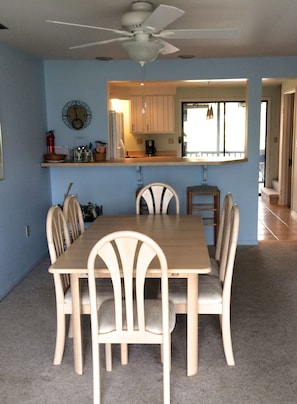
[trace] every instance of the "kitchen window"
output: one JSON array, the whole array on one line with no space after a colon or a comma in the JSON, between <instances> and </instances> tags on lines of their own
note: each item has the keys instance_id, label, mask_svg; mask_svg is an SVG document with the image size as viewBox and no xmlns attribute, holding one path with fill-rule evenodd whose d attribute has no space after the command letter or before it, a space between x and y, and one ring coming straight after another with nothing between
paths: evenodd
<instances>
[{"instance_id":1,"label":"kitchen window","mask_svg":"<svg viewBox=\"0 0 297 404\"><path fill-rule=\"evenodd\" d=\"M182 155L187 157L220 158L244 159L246 148L246 105L245 101L239 100L237 101L201 102L182 102L182 129L183 133L182 146Z\"/></svg>"}]
</instances>

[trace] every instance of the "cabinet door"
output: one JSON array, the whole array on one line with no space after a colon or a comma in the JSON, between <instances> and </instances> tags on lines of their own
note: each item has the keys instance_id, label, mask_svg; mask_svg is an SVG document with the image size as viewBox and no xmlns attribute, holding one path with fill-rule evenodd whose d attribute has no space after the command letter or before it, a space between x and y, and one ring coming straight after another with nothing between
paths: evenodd
<instances>
[{"instance_id":1,"label":"cabinet door","mask_svg":"<svg viewBox=\"0 0 297 404\"><path fill-rule=\"evenodd\" d=\"M134 133L145 133L144 126L145 128L144 115L146 115L141 112L144 106L144 101L142 96L132 96L131 99L131 132Z\"/></svg>"},{"instance_id":2,"label":"cabinet door","mask_svg":"<svg viewBox=\"0 0 297 404\"><path fill-rule=\"evenodd\" d=\"M162 96L151 96L151 113L149 117L150 119L148 126L151 133L169 133L174 132L175 128L174 102L174 97L170 95L164 95L166 96L160 95Z\"/></svg>"},{"instance_id":3,"label":"cabinet door","mask_svg":"<svg viewBox=\"0 0 297 404\"><path fill-rule=\"evenodd\" d=\"M161 95L155 96L148 95L144 96L131 96L131 133L171 133L175 131L174 97L170 95ZM143 108L145 112L143 114Z\"/></svg>"}]
</instances>

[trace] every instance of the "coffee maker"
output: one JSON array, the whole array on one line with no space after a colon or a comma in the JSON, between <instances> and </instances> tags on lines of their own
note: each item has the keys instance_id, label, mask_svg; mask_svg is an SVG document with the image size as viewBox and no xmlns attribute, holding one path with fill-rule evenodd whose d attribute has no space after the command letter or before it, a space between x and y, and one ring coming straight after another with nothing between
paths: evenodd
<instances>
[{"instance_id":1,"label":"coffee maker","mask_svg":"<svg viewBox=\"0 0 297 404\"><path fill-rule=\"evenodd\" d=\"M154 140L146 140L146 153L148 157L154 156L156 152L155 144Z\"/></svg>"}]
</instances>

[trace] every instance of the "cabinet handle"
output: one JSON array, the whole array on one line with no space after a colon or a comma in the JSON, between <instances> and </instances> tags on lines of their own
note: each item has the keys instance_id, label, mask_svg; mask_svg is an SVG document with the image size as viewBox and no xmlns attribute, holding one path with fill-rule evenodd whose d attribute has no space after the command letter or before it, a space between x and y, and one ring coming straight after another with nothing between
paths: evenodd
<instances>
[{"instance_id":1,"label":"cabinet handle","mask_svg":"<svg viewBox=\"0 0 297 404\"><path fill-rule=\"evenodd\" d=\"M147 124L147 131L149 131L149 124Z\"/></svg>"}]
</instances>

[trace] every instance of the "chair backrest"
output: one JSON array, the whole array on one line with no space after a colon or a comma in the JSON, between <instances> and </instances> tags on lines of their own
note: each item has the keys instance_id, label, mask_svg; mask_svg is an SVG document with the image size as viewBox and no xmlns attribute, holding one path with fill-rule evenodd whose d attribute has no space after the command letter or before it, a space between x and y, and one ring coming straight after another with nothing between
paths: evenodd
<instances>
[{"instance_id":1,"label":"chair backrest","mask_svg":"<svg viewBox=\"0 0 297 404\"><path fill-rule=\"evenodd\" d=\"M231 208L232 207L234 203L232 194L229 192L225 195L224 199L221 214L217 240L215 252L215 259L219 262L221 261L222 253L224 242L225 235L227 227L227 223L229 219L230 215L229 215Z\"/></svg>"},{"instance_id":2,"label":"chair backrest","mask_svg":"<svg viewBox=\"0 0 297 404\"><path fill-rule=\"evenodd\" d=\"M169 205L172 199L175 199L176 209L176 214L179 214L180 209L180 205L179 198L175 190L169 185L164 183L157 182L155 183L151 183L145 186L141 189L137 195L136 200L136 214L140 214L140 209L141 201L142 197L147 206L148 212L150 214L167 214L168 212Z\"/></svg>"},{"instance_id":3,"label":"chair backrest","mask_svg":"<svg viewBox=\"0 0 297 404\"><path fill-rule=\"evenodd\" d=\"M95 327L94 333L98 335L98 320L97 316L95 276L94 271L96 258L100 257L109 271L112 281L114 291L116 332L121 334L126 333L139 333L143 335L146 333L145 326L146 321L144 307L144 287L146 275L150 263L154 260L154 268L161 269L162 309L163 335L165 339L169 336L168 295L167 260L162 250L156 242L144 234L132 231L118 231L105 236L96 243L89 254L88 265L89 289L91 305L91 311L92 321ZM135 277L135 297L136 306L132 304L134 299L133 277ZM123 328L123 317L128 321ZM122 287L121 274L123 278L124 287ZM126 313L125 317L122 313Z\"/></svg>"},{"instance_id":4,"label":"chair backrest","mask_svg":"<svg viewBox=\"0 0 297 404\"><path fill-rule=\"evenodd\" d=\"M50 207L47 215L46 226L46 232L47 240L51 263L53 264L65 251L71 244L71 242L67 223L64 216L62 209L58 206ZM64 294L66 290L70 287L70 278L69 274L54 274L54 278L56 294L56 298L57 302L64 302Z\"/></svg>"},{"instance_id":5,"label":"chair backrest","mask_svg":"<svg viewBox=\"0 0 297 404\"><path fill-rule=\"evenodd\" d=\"M231 289L233 273L235 257L237 248L239 228L240 218L240 213L238 205L234 204L230 211L230 217L227 225L226 234L226 238L228 242L228 246L226 250L226 264L220 265L220 269L219 274L220 279L223 284L223 301L224 303L224 299L230 301ZM224 304L229 304L226 301Z\"/></svg>"},{"instance_id":6,"label":"chair backrest","mask_svg":"<svg viewBox=\"0 0 297 404\"><path fill-rule=\"evenodd\" d=\"M69 226L69 231L73 242L75 240L84 232L85 228L83 216L80 204L76 196L74 195L68 195L65 199L63 206L63 210L66 221Z\"/></svg>"},{"instance_id":7,"label":"chair backrest","mask_svg":"<svg viewBox=\"0 0 297 404\"><path fill-rule=\"evenodd\" d=\"M59 256L61 256L70 245L71 244L69 232L67 223L64 216L62 209L58 206L50 207L47 215L46 226L46 230L47 240L51 263L55 262Z\"/></svg>"}]
</instances>

